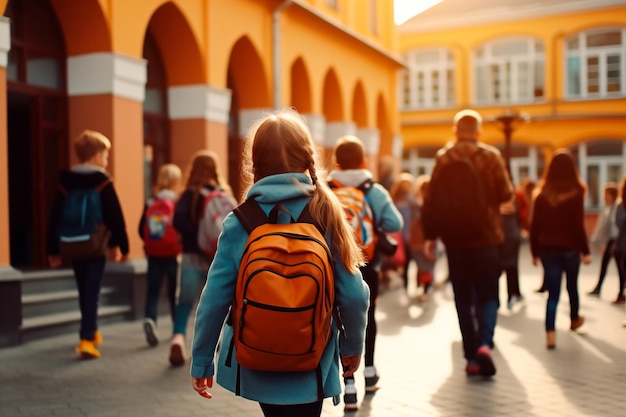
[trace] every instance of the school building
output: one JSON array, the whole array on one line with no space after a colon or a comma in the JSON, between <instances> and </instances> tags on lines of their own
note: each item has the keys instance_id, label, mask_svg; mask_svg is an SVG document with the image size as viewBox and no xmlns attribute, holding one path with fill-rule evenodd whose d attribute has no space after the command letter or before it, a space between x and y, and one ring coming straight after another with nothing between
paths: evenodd
<instances>
[{"instance_id":1,"label":"school building","mask_svg":"<svg viewBox=\"0 0 626 417\"><path fill-rule=\"evenodd\" d=\"M539 179L547 162L557 148L569 148L577 158L580 174L589 187L586 204L591 229L595 215L603 203L602 186L609 181L620 182L626 171L626 0L478 0L471 2L460 0L445 0L398 27L400 52L406 62L399 84L401 131L404 142L402 168L415 175L431 173L435 152L451 138L451 119L460 108L475 108L485 119L482 140L499 148L509 162L513 182L517 185L524 178Z\"/></svg>"},{"instance_id":2,"label":"school building","mask_svg":"<svg viewBox=\"0 0 626 417\"><path fill-rule=\"evenodd\" d=\"M352 133L363 139L374 173L380 156L400 158L401 145L396 76L404 64L397 52L398 41L391 0L0 0L0 153L0 347L63 328L77 330L77 298L70 268L48 269L45 245L47 217L57 186L57 172L76 163L70 143L84 128L103 132L112 142L109 168L124 211L130 243L130 263L108 266L101 300L100 319L142 316L144 252L136 229L155 174L161 164L172 161L185 169L194 151L211 148L220 156L224 175L238 194L242 138L253 121L271 109L293 107L306 116L327 164L337 137Z\"/></svg>"}]
</instances>

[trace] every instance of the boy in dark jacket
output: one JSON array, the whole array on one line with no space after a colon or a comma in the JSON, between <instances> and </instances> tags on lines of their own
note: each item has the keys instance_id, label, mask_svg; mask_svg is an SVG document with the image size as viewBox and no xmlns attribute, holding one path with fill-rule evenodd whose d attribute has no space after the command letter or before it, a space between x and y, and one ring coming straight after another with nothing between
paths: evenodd
<instances>
[{"instance_id":1,"label":"boy in dark jacket","mask_svg":"<svg viewBox=\"0 0 626 417\"><path fill-rule=\"evenodd\" d=\"M47 251L50 266L54 268L60 267L62 263L60 245L61 221L63 217L64 201L69 191L79 189L99 189L103 223L111 234L107 244L110 256L114 259L117 254L114 248L119 247L122 255L118 262L126 262L129 250L128 239L122 210L110 176L105 170L108 163L108 157L111 144L107 137L96 131L84 130L74 142L74 150L80 163L69 170L62 171L59 178L60 188L56 196L50 216L47 239ZM75 349L79 357L84 359L100 357L97 347L103 340L97 326L99 293L106 263L106 255L104 251L89 257L71 260L78 290L81 319L79 335L81 340Z\"/></svg>"}]
</instances>

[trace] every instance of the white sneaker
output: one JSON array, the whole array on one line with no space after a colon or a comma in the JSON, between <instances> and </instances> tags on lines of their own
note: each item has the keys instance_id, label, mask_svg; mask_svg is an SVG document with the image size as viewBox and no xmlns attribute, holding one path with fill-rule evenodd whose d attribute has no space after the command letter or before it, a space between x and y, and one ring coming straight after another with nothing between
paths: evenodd
<instances>
[{"instance_id":1,"label":"white sneaker","mask_svg":"<svg viewBox=\"0 0 626 417\"><path fill-rule=\"evenodd\" d=\"M365 384L365 389L366 393L372 393L378 390L379 387L377 385L379 378L375 366L366 366L364 370Z\"/></svg>"},{"instance_id":2,"label":"white sneaker","mask_svg":"<svg viewBox=\"0 0 626 417\"><path fill-rule=\"evenodd\" d=\"M344 401L344 411L355 411L358 409L357 400L357 391L355 386L354 379L347 379L345 384Z\"/></svg>"}]
</instances>

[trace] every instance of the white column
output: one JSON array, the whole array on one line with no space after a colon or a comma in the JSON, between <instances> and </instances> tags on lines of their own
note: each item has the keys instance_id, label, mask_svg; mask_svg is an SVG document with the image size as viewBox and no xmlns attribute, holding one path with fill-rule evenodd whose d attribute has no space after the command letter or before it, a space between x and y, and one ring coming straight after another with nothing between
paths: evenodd
<instances>
[{"instance_id":1,"label":"white column","mask_svg":"<svg viewBox=\"0 0 626 417\"><path fill-rule=\"evenodd\" d=\"M147 78L147 64L146 60L113 53L92 53L68 57L67 73L68 95L73 96L101 94L110 94L136 101L143 102L145 95L145 86Z\"/></svg>"},{"instance_id":2,"label":"white column","mask_svg":"<svg viewBox=\"0 0 626 417\"><path fill-rule=\"evenodd\" d=\"M207 121L225 124L228 123L231 103L232 92L228 89L219 88L201 84L190 85L171 87L168 90L168 112L169 118L173 120L188 119L203 119Z\"/></svg>"},{"instance_id":3,"label":"white column","mask_svg":"<svg viewBox=\"0 0 626 417\"><path fill-rule=\"evenodd\" d=\"M372 128L363 128L357 130L357 137L359 137L363 143L364 148L366 153L370 155L378 155L380 148L380 133L378 129Z\"/></svg>"},{"instance_id":4,"label":"white column","mask_svg":"<svg viewBox=\"0 0 626 417\"><path fill-rule=\"evenodd\" d=\"M0 67L6 68L8 63L8 53L10 49L11 45L10 30L10 19L4 16L0 16Z\"/></svg>"},{"instance_id":5,"label":"white column","mask_svg":"<svg viewBox=\"0 0 626 417\"><path fill-rule=\"evenodd\" d=\"M340 137L347 135L357 135L357 128L355 123L351 121L344 121L340 122L333 122L327 123L326 128L325 135L325 139L324 143L327 148L334 148L337 141Z\"/></svg>"},{"instance_id":6,"label":"white column","mask_svg":"<svg viewBox=\"0 0 626 417\"><path fill-rule=\"evenodd\" d=\"M262 117L271 113L274 111L272 108L257 108L255 109L249 109L241 110L239 114L239 131L241 136L244 137L247 133L254 123Z\"/></svg>"},{"instance_id":7,"label":"white column","mask_svg":"<svg viewBox=\"0 0 626 417\"><path fill-rule=\"evenodd\" d=\"M321 115L309 113L302 115L306 118L311 134L312 138L315 144L322 146L324 146L325 140L324 142L325 137L326 125L325 116Z\"/></svg>"}]
</instances>

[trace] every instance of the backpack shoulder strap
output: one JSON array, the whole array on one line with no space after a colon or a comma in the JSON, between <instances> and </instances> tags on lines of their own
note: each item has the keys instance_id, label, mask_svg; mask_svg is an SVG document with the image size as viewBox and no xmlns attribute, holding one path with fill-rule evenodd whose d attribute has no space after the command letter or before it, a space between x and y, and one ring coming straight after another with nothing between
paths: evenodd
<instances>
[{"instance_id":1,"label":"backpack shoulder strap","mask_svg":"<svg viewBox=\"0 0 626 417\"><path fill-rule=\"evenodd\" d=\"M321 225L315 220L310 212L309 207L309 203L307 203L303 209L297 221L297 222L304 223L309 223L315 226L321 234L323 236L327 235L326 234L326 228Z\"/></svg>"},{"instance_id":2,"label":"backpack shoulder strap","mask_svg":"<svg viewBox=\"0 0 626 417\"><path fill-rule=\"evenodd\" d=\"M356 187L360 190L366 195L373 186L374 185L374 181L370 178L368 178L358 186Z\"/></svg>"},{"instance_id":3,"label":"backpack shoulder strap","mask_svg":"<svg viewBox=\"0 0 626 417\"><path fill-rule=\"evenodd\" d=\"M110 178L107 178L95 188L98 193L99 193L111 182Z\"/></svg>"},{"instance_id":4,"label":"backpack shoulder strap","mask_svg":"<svg viewBox=\"0 0 626 417\"><path fill-rule=\"evenodd\" d=\"M249 234L256 228L269 222L269 219L257 202L253 199L247 199L246 201L234 209L233 211L248 234Z\"/></svg>"}]
</instances>

